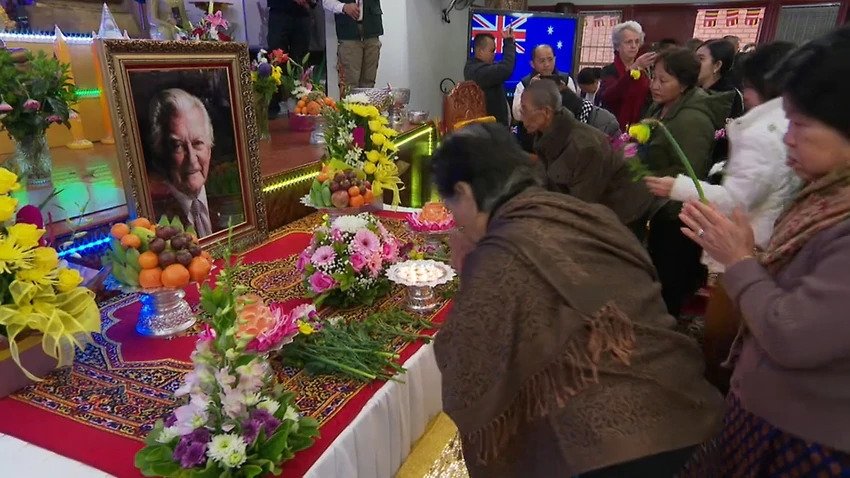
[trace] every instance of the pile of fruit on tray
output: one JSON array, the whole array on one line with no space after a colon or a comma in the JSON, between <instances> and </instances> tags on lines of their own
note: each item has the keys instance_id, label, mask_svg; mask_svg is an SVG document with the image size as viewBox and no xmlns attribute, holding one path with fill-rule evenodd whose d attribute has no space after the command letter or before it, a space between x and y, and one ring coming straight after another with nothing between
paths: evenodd
<instances>
[{"instance_id":1,"label":"pile of fruit on tray","mask_svg":"<svg viewBox=\"0 0 850 478\"><path fill-rule=\"evenodd\" d=\"M318 91L314 91L297 101L295 110L295 114L302 115L316 116L320 115L323 107L336 108L336 102L331 98Z\"/></svg>"},{"instance_id":2,"label":"pile of fruit on tray","mask_svg":"<svg viewBox=\"0 0 850 478\"><path fill-rule=\"evenodd\" d=\"M325 163L320 173L313 181L309 195L309 205L319 209L334 208L358 208L371 205L375 197L370 182L365 180L366 176L363 171L354 169L341 170L335 170L329 165Z\"/></svg>"},{"instance_id":3,"label":"pile of fruit on tray","mask_svg":"<svg viewBox=\"0 0 850 478\"><path fill-rule=\"evenodd\" d=\"M133 288L151 289L166 288L178 289L186 287L191 282L202 283L208 278L212 267L212 257L199 246L195 231L190 227L185 229L178 218L170 220L163 216L158 224L152 224L148 219L140 217L127 224L118 222L112 226L110 250L104 257L105 263L110 265L113 277L121 284Z\"/></svg>"}]
</instances>

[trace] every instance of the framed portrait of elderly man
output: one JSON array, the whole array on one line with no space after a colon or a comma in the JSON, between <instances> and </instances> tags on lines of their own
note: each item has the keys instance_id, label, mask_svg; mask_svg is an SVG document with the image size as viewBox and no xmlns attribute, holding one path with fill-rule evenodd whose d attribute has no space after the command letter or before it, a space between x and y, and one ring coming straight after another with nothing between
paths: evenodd
<instances>
[{"instance_id":1,"label":"framed portrait of elderly man","mask_svg":"<svg viewBox=\"0 0 850 478\"><path fill-rule=\"evenodd\" d=\"M266 214L261 185L258 143L247 46L234 43L133 40L104 40L99 45L104 65L108 97L110 102L124 184L130 211L157 221L162 217L179 218L184 226L194 228L203 246L212 246L227 237L229 227L233 227L235 244L242 249L267 238Z\"/></svg>"}]
</instances>

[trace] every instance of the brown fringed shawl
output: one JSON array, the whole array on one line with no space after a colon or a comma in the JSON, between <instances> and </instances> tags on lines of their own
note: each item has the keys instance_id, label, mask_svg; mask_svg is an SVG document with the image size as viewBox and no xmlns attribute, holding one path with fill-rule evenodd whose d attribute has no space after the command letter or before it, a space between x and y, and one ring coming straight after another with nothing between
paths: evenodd
<instances>
[{"instance_id":1,"label":"brown fringed shawl","mask_svg":"<svg viewBox=\"0 0 850 478\"><path fill-rule=\"evenodd\" d=\"M568 476L657 453L693 445L707 438L718 424L722 399L702 378L702 357L694 342L673 330L674 320L666 314L652 264L637 239L606 208L534 188L508 201L494 213L486 235L466 259L453 311L436 339L435 350L443 378L443 406L460 430L468 468L473 476Z\"/></svg>"}]
</instances>

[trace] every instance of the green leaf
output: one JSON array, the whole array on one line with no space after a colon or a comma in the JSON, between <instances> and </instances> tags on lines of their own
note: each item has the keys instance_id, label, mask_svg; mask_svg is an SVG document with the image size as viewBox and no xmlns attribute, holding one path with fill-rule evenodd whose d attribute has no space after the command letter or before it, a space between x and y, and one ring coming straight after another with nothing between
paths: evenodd
<instances>
[{"instance_id":1,"label":"green leaf","mask_svg":"<svg viewBox=\"0 0 850 478\"><path fill-rule=\"evenodd\" d=\"M178 216L175 216L171 221L171 226L178 230L178 232L184 232L184 227Z\"/></svg>"},{"instance_id":2,"label":"green leaf","mask_svg":"<svg viewBox=\"0 0 850 478\"><path fill-rule=\"evenodd\" d=\"M279 461L279 458L283 451L286 447L289 434L289 429L282 426L277 432L272 435L260 452L261 457L275 462Z\"/></svg>"},{"instance_id":3,"label":"green leaf","mask_svg":"<svg viewBox=\"0 0 850 478\"><path fill-rule=\"evenodd\" d=\"M252 465L243 465L241 468L242 477L247 478L254 478L262 474L264 470L260 466Z\"/></svg>"},{"instance_id":4,"label":"green leaf","mask_svg":"<svg viewBox=\"0 0 850 478\"><path fill-rule=\"evenodd\" d=\"M150 469L153 472L158 476L167 477L171 477L180 474L181 469L180 465L172 461L168 462L163 462L159 463L151 464Z\"/></svg>"}]
</instances>

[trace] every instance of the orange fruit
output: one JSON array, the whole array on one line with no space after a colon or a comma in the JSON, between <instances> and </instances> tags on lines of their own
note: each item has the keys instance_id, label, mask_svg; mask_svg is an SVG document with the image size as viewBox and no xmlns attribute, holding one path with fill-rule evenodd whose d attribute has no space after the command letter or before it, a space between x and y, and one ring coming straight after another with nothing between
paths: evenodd
<instances>
[{"instance_id":1,"label":"orange fruit","mask_svg":"<svg viewBox=\"0 0 850 478\"><path fill-rule=\"evenodd\" d=\"M151 251L146 251L140 255L139 260L140 266L144 269L152 269L157 267L159 263L159 259L157 254Z\"/></svg>"},{"instance_id":2,"label":"orange fruit","mask_svg":"<svg viewBox=\"0 0 850 478\"><path fill-rule=\"evenodd\" d=\"M130 222L130 226L133 227L150 228L152 224L149 220L143 217L140 217Z\"/></svg>"},{"instance_id":3,"label":"orange fruit","mask_svg":"<svg viewBox=\"0 0 850 478\"><path fill-rule=\"evenodd\" d=\"M202 257L206 259L211 264L213 263L213 259L210 253L206 251L202 251L200 257Z\"/></svg>"},{"instance_id":4,"label":"orange fruit","mask_svg":"<svg viewBox=\"0 0 850 478\"><path fill-rule=\"evenodd\" d=\"M138 249L141 245L141 239L134 234L127 234L122 237L120 241L123 246L131 248Z\"/></svg>"},{"instance_id":5,"label":"orange fruit","mask_svg":"<svg viewBox=\"0 0 850 478\"><path fill-rule=\"evenodd\" d=\"M296 105L299 108L304 108L306 105L306 101L303 99L300 100L299 99Z\"/></svg>"},{"instance_id":6,"label":"orange fruit","mask_svg":"<svg viewBox=\"0 0 850 478\"><path fill-rule=\"evenodd\" d=\"M163 272L161 268L155 267L156 268L144 269L140 272L139 279L139 285L144 288L155 288L162 287L162 283L161 278Z\"/></svg>"},{"instance_id":7,"label":"orange fruit","mask_svg":"<svg viewBox=\"0 0 850 478\"><path fill-rule=\"evenodd\" d=\"M350 197L360 196L361 194L358 186L353 186L348 189L348 193Z\"/></svg>"},{"instance_id":8,"label":"orange fruit","mask_svg":"<svg viewBox=\"0 0 850 478\"><path fill-rule=\"evenodd\" d=\"M329 175L325 172L320 172L316 179L319 183L323 183L329 179Z\"/></svg>"},{"instance_id":9,"label":"orange fruit","mask_svg":"<svg viewBox=\"0 0 850 478\"><path fill-rule=\"evenodd\" d=\"M314 101L310 101L307 105L306 110L308 115L317 115L320 113L321 107L318 103Z\"/></svg>"},{"instance_id":10,"label":"orange fruit","mask_svg":"<svg viewBox=\"0 0 850 478\"><path fill-rule=\"evenodd\" d=\"M324 104L328 106L332 106L333 104L333 100L329 97L325 97L324 100Z\"/></svg>"},{"instance_id":11,"label":"orange fruit","mask_svg":"<svg viewBox=\"0 0 850 478\"><path fill-rule=\"evenodd\" d=\"M371 189L367 189L366 193L363 195L365 203L369 203L370 204L372 203L374 199L374 195Z\"/></svg>"},{"instance_id":12,"label":"orange fruit","mask_svg":"<svg viewBox=\"0 0 850 478\"><path fill-rule=\"evenodd\" d=\"M209 275L212 265L208 260L201 256L197 256L192 259L188 268L191 279L196 282L201 283L205 281Z\"/></svg>"},{"instance_id":13,"label":"orange fruit","mask_svg":"<svg viewBox=\"0 0 850 478\"><path fill-rule=\"evenodd\" d=\"M171 264L163 270L161 277L163 286L173 288L182 288L189 284L190 278L190 274L187 268L180 264Z\"/></svg>"},{"instance_id":14,"label":"orange fruit","mask_svg":"<svg viewBox=\"0 0 850 478\"><path fill-rule=\"evenodd\" d=\"M129 234L130 230L129 226L123 223L117 223L112 226L111 231L111 235L116 239L121 239L128 234Z\"/></svg>"},{"instance_id":15,"label":"orange fruit","mask_svg":"<svg viewBox=\"0 0 850 478\"><path fill-rule=\"evenodd\" d=\"M352 207L360 207L364 205L364 197L360 195L356 195L358 196L351 196L350 199L349 206Z\"/></svg>"}]
</instances>

